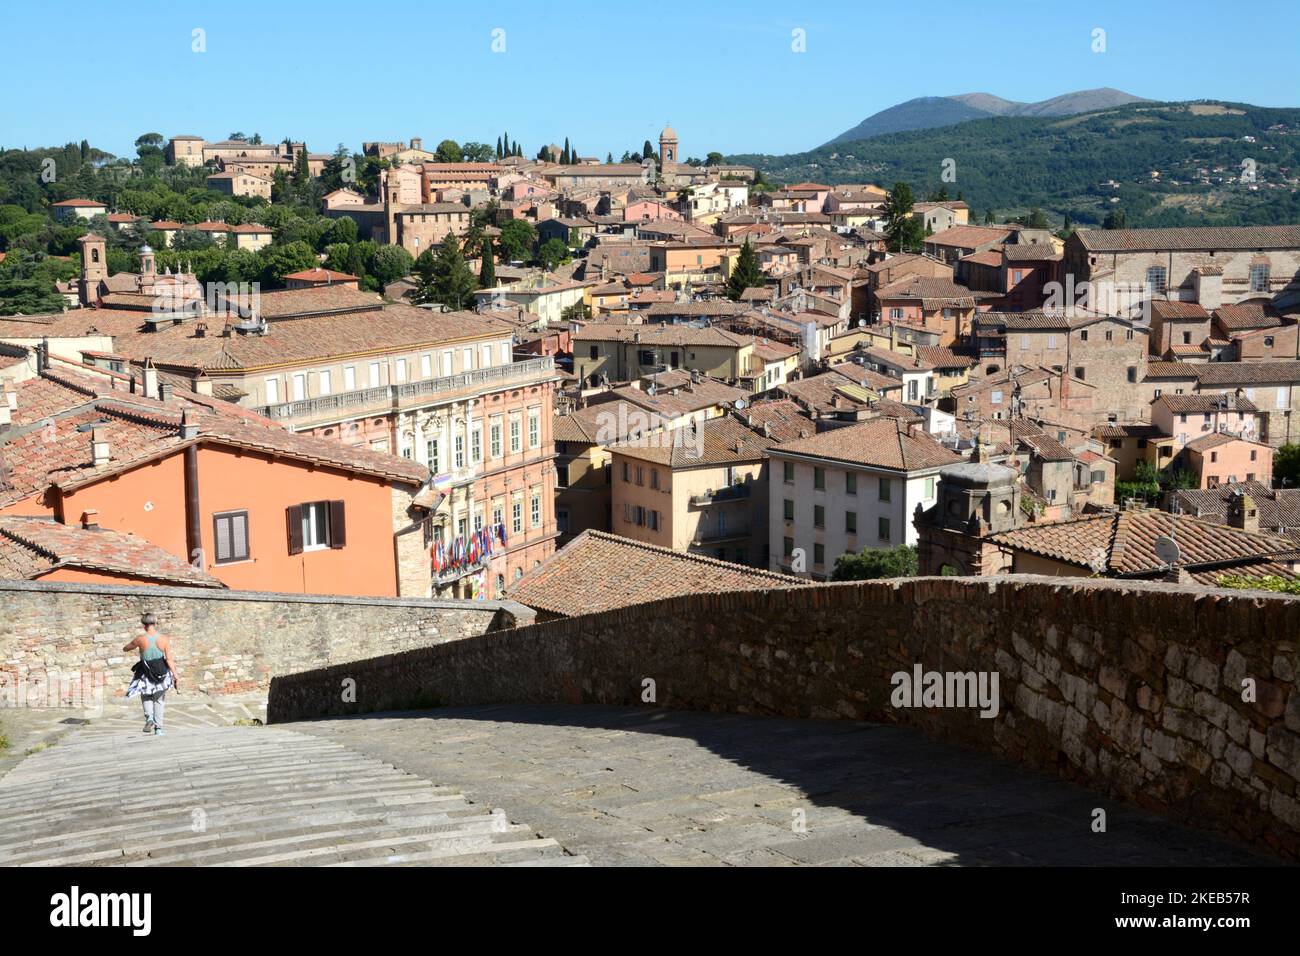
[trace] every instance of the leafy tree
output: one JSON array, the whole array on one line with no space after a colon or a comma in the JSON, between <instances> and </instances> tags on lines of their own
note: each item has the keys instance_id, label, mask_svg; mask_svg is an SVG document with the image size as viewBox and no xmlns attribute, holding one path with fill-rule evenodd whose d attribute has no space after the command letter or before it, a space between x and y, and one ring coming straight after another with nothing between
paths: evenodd
<instances>
[{"instance_id":1,"label":"leafy tree","mask_svg":"<svg viewBox=\"0 0 1300 956\"><path fill-rule=\"evenodd\" d=\"M1115 208L1108 212L1103 221L1103 228L1108 230L1123 229L1127 228L1127 218L1123 209Z\"/></svg>"},{"instance_id":2,"label":"leafy tree","mask_svg":"<svg viewBox=\"0 0 1300 956\"><path fill-rule=\"evenodd\" d=\"M553 237L541 245L538 251L538 261L547 272L553 270L561 264L570 260L570 250L563 240Z\"/></svg>"},{"instance_id":3,"label":"leafy tree","mask_svg":"<svg viewBox=\"0 0 1300 956\"><path fill-rule=\"evenodd\" d=\"M368 274L373 277L377 288L381 289L390 283L410 274L414 260L405 248L395 245L383 245L376 249L369 263Z\"/></svg>"},{"instance_id":4,"label":"leafy tree","mask_svg":"<svg viewBox=\"0 0 1300 956\"><path fill-rule=\"evenodd\" d=\"M1300 444L1290 443L1282 445L1277 451L1274 460L1273 474L1275 484L1280 487L1300 487Z\"/></svg>"},{"instance_id":5,"label":"leafy tree","mask_svg":"<svg viewBox=\"0 0 1300 956\"><path fill-rule=\"evenodd\" d=\"M613 162L612 152L607 152L606 164L612 164Z\"/></svg>"},{"instance_id":6,"label":"leafy tree","mask_svg":"<svg viewBox=\"0 0 1300 956\"><path fill-rule=\"evenodd\" d=\"M654 149L653 145L650 140L646 139L644 142L641 152L641 156L644 158L652 158L658 160L658 155Z\"/></svg>"},{"instance_id":7,"label":"leafy tree","mask_svg":"<svg viewBox=\"0 0 1300 956\"><path fill-rule=\"evenodd\" d=\"M492 147L486 144L471 141L467 142L462 145L462 154L465 162L487 162L491 160L493 155Z\"/></svg>"},{"instance_id":8,"label":"leafy tree","mask_svg":"<svg viewBox=\"0 0 1300 956\"><path fill-rule=\"evenodd\" d=\"M305 242L298 241L282 245L273 245L261 250L263 260L262 281L271 287L283 285L284 275L313 268L319 265L313 248Z\"/></svg>"},{"instance_id":9,"label":"leafy tree","mask_svg":"<svg viewBox=\"0 0 1300 956\"><path fill-rule=\"evenodd\" d=\"M1039 229L1050 229L1050 223L1046 215L1041 208L1033 207L1024 224L1030 228Z\"/></svg>"},{"instance_id":10,"label":"leafy tree","mask_svg":"<svg viewBox=\"0 0 1300 956\"><path fill-rule=\"evenodd\" d=\"M490 236L482 242L482 250L478 288L488 289L496 287L495 264L495 256Z\"/></svg>"},{"instance_id":11,"label":"leafy tree","mask_svg":"<svg viewBox=\"0 0 1300 956\"><path fill-rule=\"evenodd\" d=\"M837 558L832 574L832 581L843 581L916 576L919 572L918 552L916 546L903 544L890 548L865 548L857 554L847 553Z\"/></svg>"},{"instance_id":12,"label":"leafy tree","mask_svg":"<svg viewBox=\"0 0 1300 956\"><path fill-rule=\"evenodd\" d=\"M946 187L942 185L936 190L932 190L929 195L927 201L934 202L944 202L948 201L949 197Z\"/></svg>"},{"instance_id":13,"label":"leafy tree","mask_svg":"<svg viewBox=\"0 0 1300 956\"><path fill-rule=\"evenodd\" d=\"M449 163L458 163L464 161L464 155L462 147L452 139L445 139L440 142L435 151L436 158L438 162Z\"/></svg>"},{"instance_id":14,"label":"leafy tree","mask_svg":"<svg viewBox=\"0 0 1300 956\"><path fill-rule=\"evenodd\" d=\"M912 190L908 184L897 181L891 191L885 209L886 227L885 231L887 248L892 252L919 252L924 238L924 225L921 219L913 215L914 200Z\"/></svg>"},{"instance_id":15,"label":"leafy tree","mask_svg":"<svg viewBox=\"0 0 1300 956\"><path fill-rule=\"evenodd\" d=\"M705 161L705 166L713 166L722 165L724 161L724 156L720 153L715 151L711 151L707 153Z\"/></svg>"},{"instance_id":16,"label":"leafy tree","mask_svg":"<svg viewBox=\"0 0 1300 956\"><path fill-rule=\"evenodd\" d=\"M536 229L528 220L512 219L501 227L501 233L499 239L499 244L507 262L526 261L531 258L531 253L536 237Z\"/></svg>"},{"instance_id":17,"label":"leafy tree","mask_svg":"<svg viewBox=\"0 0 1300 956\"><path fill-rule=\"evenodd\" d=\"M40 259L25 251L9 252L0 267L0 315L24 314L29 315L58 312L65 308L67 303L63 296L54 291L54 282L59 278L64 278L47 266L48 260Z\"/></svg>"},{"instance_id":18,"label":"leafy tree","mask_svg":"<svg viewBox=\"0 0 1300 956\"><path fill-rule=\"evenodd\" d=\"M247 142L248 140L247 136L241 132L231 132L227 138L229 141L236 142Z\"/></svg>"},{"instance_id":19,"label":"leafy tree","mask_svg":"<svg viewBox=\"0 0 1300 956\"><path fill-rule=\"evenodd\" d=\"M561 320L566 322L575 321L586 321L591 319L591 309L585 302L579 301L563 309L561 313Z\"/></svg>"},{"instance_id":20,"label":"leafy tree","mask_svg":"<svg viewBox=\"0 0 1300 956\"><path fill-rule=\"evenodd\" d=\"M746 288L765 286L765 277L759 266L757 255L747 236L738 255L737 261L728 279L728 297L737 301Z\"/></svg>"}]
</instances>

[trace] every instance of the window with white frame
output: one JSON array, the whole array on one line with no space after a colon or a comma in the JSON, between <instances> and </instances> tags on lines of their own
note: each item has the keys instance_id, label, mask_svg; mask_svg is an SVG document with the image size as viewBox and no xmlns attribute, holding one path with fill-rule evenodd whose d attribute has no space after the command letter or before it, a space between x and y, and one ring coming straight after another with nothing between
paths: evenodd
<instances>
[{"instance_id":1,"label":"window with white frame","mask_svg":"<svg viewBox=\"0 0 1300 956\"><path fill-rule=\"evenodd\" d=\"M370 362L369 367L368 376L369 386L373 388L383 385L382 366L380 362Z\"/></svg>"},{"instance_id":2,"label":"window with white frame","mask_svg":"<svg viewBox=\"0 0 1300 956\"><path fill-rule=\"evenodd\" d=\"M329 395L332 391L332 373L328 370L318 372L318 395Z\"/></svg>"},{"instance_id":3,"label":"window with white frame","mask_svg":"<svg viewBox=\"0 0 1300 956\"><path fill-rule=\"evenodd\" d=\"M480 422L473 420L470 424L471 448L471 463L477 464L482 462L482 452L481 431Z\"/></svg>"},{"instance_id":4,"label":"window with white frame","mask_svg":"<svg viewBox=\"0 0 1300 956\"><path fill-rule=\"evenodd\" d=\"M407 381L407 360L403 358L396 359L395 372L395 381L401 383Z\"/></svg>"},{"instance_id":5,"label":"window with white frame","mask_svg":"<svg viewBox=\"0 0 1300 956\"><path fill-rule=\"evenodd\" d=\"M521 452L521 430L522 426L521 419L518 413L511 415L510 424L510 452L513 454Z\"/></svg>"},{"instance_id":6,"label":"window with white frame","mask_svg":"<svg viewBox=\"0 0 1300 956\"><path fill-rule=\"evenodd\" d=\"M345 391L351 391L357 389L356 366L348 366L344 368L344 387Z\"/></svg>"},{"instance_id":7,"label":"window with white frame","mask_svg":"<svg viewBox=\"0 0 1300 956\"><path fill-rule=\"evenodd\" d=\"M500 417L496 417L491 420L490 427L490 434L489 453L491 458L495 459L501 457L502 453L502 421Z\"/></svg>"},{"instance_id":8,"label":"window with white frame","mask_svg":"<svg viewBox=\"0 0 1300 956\"><path fill-rule=\"evenodd\" d=\"M540 528L542 520L541 515L541 493L539 489L534 488L531 492L530 501L530 523L532 528Z\"/></svg>"},{"instance_id":9,"label":"window with white frame","mask_svg":"<svg viewBox=\"0 0 1300 956\"><path fill-rule=\"evenodd\" d=\"M528 447L536 449L540 446L540 409L536 408L530 408L528 412Z\"/></svg>"},{"instance_id":10,"label":"window with white frame","mask_svg":"<svg viewBox=\"0 0 1300 956\"><path fill-rule=\"evenodd\" d=\"M303 401L307 396L307 377L305 373L298 373L293 376L292 383L293 391L292 393L294 401Z\"/></svg>"},{"instance_id":11,"label":"window with white frame","mask_svg":"<svg viewBox=\"0 0 1300 956\"><path fill-rule=\"evenodd\" d=\"M433 378L433 360L431 354L425 354L421 356L421 378L426 379Z\"/></svg>"},{"instance_id":12,"label":"window with white frame","mask_svg":"<svg viewBox=\"0 0 1300 956\"><path fill-rule=\"evenodd\" d=\"M265 380L265 403L268 405L274 405L279 403L279 383L277 378L269 378Z\"/></svg>"}]
</instances>

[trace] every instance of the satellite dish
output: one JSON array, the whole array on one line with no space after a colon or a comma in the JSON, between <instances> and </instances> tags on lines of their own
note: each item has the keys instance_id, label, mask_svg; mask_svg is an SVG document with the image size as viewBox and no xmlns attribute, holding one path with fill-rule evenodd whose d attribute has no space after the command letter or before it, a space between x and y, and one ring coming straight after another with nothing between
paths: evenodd
<instances>
[{"instance_id":1,"label":"satellite dish","mask_svg":"<svg viewBox=\"0 0 1300 956\"><path fill-rule=\"evenodd\" d=\"M738 410L743 410L746 406L746 401L742 398L738 398L735 402L735 408Z\"/></svg>"},{"instance_id":2,"label":"satellite dish","mask_svg":"<svg viewBox=\"0 0 1300 956\"><path fill-rule=\"evenodd\" d=\"M1155 539L1154 548L1156 556L1167 566L1172 566L1177 563L1181 555L1180 549L1172 537L1162 536Z\"/></svg>"}]
</instances>

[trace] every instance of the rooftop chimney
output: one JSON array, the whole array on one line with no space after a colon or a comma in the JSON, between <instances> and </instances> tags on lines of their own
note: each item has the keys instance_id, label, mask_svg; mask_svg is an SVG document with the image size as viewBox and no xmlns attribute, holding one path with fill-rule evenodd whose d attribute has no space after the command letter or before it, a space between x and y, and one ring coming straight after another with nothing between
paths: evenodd
<instances>
[{"instance_id":1,"label":"rooftop chimney","mask_svg":"<svg viewBox=\"0 0 1300 956\"><path fill-rule=\"evenodd\" d=\"M11 423L11 410L7 400L5 401L0 401L0 436L9 430Z\"/></svg>"},{"instance_id":2,"label":"rooftop chimney","mask_svg":"<svg viewBox=\"0 0 1300 956\"><path fill-rule=\"evenodd\" d=\"M197 417L192 407L188 407L183 410L182 417L180 434L183 439L193 439L198 435L199 427Z\"/></svg>"},{"instance_id":3,"label":"rooftop chimney","mask_svg":"<svg viewBox=\"0 0 1300 956\"><path fill-rule=\"evenodd\" d=\"M1257 505L1249 494L1235 494L1230 500L1228 512L1228 522L1230 526L1247 532L1258 533L1259 529L1259 517Z\"/></svg>"},{"instance_id":4,"label":"rooftop chimney","mask_svg":"<svg viewBox=\"0 0 1300 956\"><path fill-rule=\"evenodd\" d=\"M161 401L168 402L172 400L174 393L174 386L169 383L163 383L159 385L158 397Z\"/></svg>"},{"instance_id":5,"label":"rooftop chimney","mask_svg":"<svg viewBox=\"0 0 1300 956\"><path fill-rule=\"evenodd\" d=\"M99 530L98 515L99 513L97 509L86 509L82 515L82 527L86 530L94 531Z\"/></svg>"},{"instance_id":6,"label":"rooftop chimney","mask_svg":"<svg viewBox=\"0 0 1300 956\"><path fill-rule=\"evenodd\" d=\"M142 394L148 397L158 397L158 372L151 364L147 364L142 371L142 382L143 380Z\"/></svg>"},{"instance_id":7,"label":"rooftop chimney","mask_svg":"<svg viewBox=\"0 0 1300 956\"><path fill-rule=\"evenodd\" d=\"M95 427L92 431L92 462L97 467L107 464L111 459L109 442L106 429L102 427Z\"/></svg>"}]
</instances>

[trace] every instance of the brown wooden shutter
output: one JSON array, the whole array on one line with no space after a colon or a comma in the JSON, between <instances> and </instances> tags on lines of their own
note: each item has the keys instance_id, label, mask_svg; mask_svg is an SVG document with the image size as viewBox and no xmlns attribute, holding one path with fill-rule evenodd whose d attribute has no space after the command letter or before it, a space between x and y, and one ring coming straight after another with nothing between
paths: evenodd
<instances>
[{"instance_id":1,"label":"brown wooden shutter","mask_svg":"<svg viewBox=\"0 0 1300 956\"><path fill-rule=\"evenodd\" d=\"M303 552L303 527L302 506L296 505L286 508L288 532L289 552L292 556Z\"/></svg>"},{"instance_id":2,"label":"brown wooden shutter","mask_svg":"<svg viewBox=\"0 0 1300 956\"><path fill-rule=\"evenodd\" d=\"M340 549L346 546L346 532L344 500L334 500L329 503L330 511L330 527L329 531L330 543L330 549Z\"/></svg>"}]
</instances>

